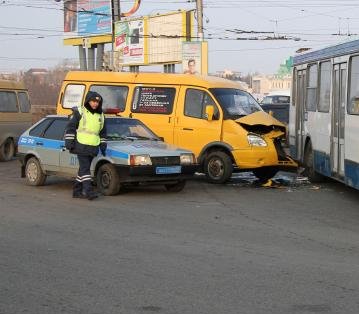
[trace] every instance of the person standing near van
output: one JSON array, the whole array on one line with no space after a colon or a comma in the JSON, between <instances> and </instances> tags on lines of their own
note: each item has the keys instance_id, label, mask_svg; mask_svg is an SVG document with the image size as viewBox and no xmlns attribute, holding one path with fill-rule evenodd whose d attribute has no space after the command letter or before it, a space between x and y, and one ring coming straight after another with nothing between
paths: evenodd
<instances>
[{"instance_id":1,"label":"person standing near van","mask_svg":"<svg viewBox=\"0 0 359 314\"><path fill-rule=\"evenodd\" d=\"M65 147L72 153L77 154L79 165L78 174L74 183L73 190L73 198L86 198L93 201L97 196L93 189L90 168L93 158L98 155L99 149L104 157L105 156L107 147L106 138L106 133L105 118L102 109L102 98L100 94L89 91L86 96L84 105L77 108L73 108L73 112L65 131Z\"/></svg>"}]
</instances>

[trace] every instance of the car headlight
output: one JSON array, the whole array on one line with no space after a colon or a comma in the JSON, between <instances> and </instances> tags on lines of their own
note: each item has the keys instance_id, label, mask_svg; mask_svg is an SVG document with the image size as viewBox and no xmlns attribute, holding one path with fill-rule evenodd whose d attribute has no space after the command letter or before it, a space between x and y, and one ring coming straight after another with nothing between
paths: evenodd
<instances>
[{"instance_id":1,"label":"car headlight","mask_svg":"<svg viewBox=\"0 0 359 314\"><path fill-rule=\"evenodd\" d=\"M267 145L266 141L261 137L257 135L252 134L248 134L247 137L249 145L253 146L266 147Z\"/></svg>"},{"instance_id":2,"label":"car headlight","mask_svg":"<svg viewBox=\"0 0 359 314\"><path fill-rule=\"evenodd\" d=\"M180 157L180 164L183 165L193 164L195 160L194 155L192 154L181 154Z\"/></svg>"},{"instance_id":3,"label":"car headlight","mask_svg":"<svg viewBox=\"0 0 359 314\"><path fill-rule=\"evenodd\" d=\"M151 159L149 155L143 154L145 155L131 155L130 158L130 165L152 165Z\"/></svg>"}]
</instances>

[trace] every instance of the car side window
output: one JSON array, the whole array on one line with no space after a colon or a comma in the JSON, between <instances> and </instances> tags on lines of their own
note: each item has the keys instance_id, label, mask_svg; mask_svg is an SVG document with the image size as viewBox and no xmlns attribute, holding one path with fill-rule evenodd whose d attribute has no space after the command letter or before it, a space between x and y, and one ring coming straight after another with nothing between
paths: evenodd
<instances>
[{"instance_id":1,"label":"car side window","mask_svg":"<svg viewBox=\"0 0 359 314\"><path fill-rule=\"evenodd\" d=\"M29 133L30 136L39 137L41 137L43 134L45 130L52 121L51 119L46 119L44 120L30 130Z\"/></svg>"},{"instance_id":2,"label":"car side window","mask_svg":"<svg viewBox=\"0 0 359 314\"><path fill-rule=\"evenodd\" d=\"M214 118L215 120L219 118L219 112L217 107L212 97L206 92L201 90L193 89L187 89L186 94L185 100L184 115L187 116L201 119L205 119L205 113L207 105L214 105Z\"/></svg>"},{"instance_id":3,"label":"car side window","mask_svg":"<svg viewBox=\"0 0 359 314\"><path fill-rule=\"evenodd\" d=\"M63 119L57 119L53 121L53 122L46 130L44 134L44 138L56 140L63 140L65 129L67 125L68 121L69 120Z\"/></svg>"}]
</instances>

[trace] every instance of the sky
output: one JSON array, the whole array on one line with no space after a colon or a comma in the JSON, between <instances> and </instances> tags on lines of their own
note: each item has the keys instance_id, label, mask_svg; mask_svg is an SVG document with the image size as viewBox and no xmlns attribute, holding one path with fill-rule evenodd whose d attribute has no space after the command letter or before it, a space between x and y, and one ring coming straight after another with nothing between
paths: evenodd
<instances>
[{"instance_id":1,"label":"sky","mask_svg":"<svg viewBox=\"0 0 359 314\"><path fill-rule=\"evenodd\" d=\"M257 72L265 74L275 73L281 64L298 49L303 47L317 49L338 43L359 38L359 0L353 0L264 0L260 1L252 0L203 0L204 8L204 34L209 46L209 73L228 69L246 74ZM78 60L78 48L63 45L63 2L52 0L0 0L0 72L10 72L35 68L52 68L65 59ZM141 6L134 16L141 16L172 11L180 9L196 9L196 3L191 0L142 0ZM128 11L133 5L134 0L121 0L121 11ZM272 40L264 40L265 36Z\"/></svg>"}]
</instances>

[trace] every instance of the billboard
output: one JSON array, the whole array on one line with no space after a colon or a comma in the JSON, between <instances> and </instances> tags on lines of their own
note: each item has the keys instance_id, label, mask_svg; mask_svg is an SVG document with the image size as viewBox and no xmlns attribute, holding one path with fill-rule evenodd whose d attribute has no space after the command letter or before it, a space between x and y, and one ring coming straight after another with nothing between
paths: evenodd
<instances>
[{"instance_id":1,"label":"billboard","mask_svg":"<svg viewBox=\"0 0 359 314\"><path fill-rule=\"evenodd\" d=\"M186 40L186 30L183 25L186 25L186 14L179 12L170 14L154 16L148 19L148 34L150 34L148 41L149 53L149 63L156 63L181 62L181 51L182 41Z\"/></svg>"},{"instance_id":2,"label":"billboard","mask_svg":"<svg viewBox=\"0 0 359 314\"><path fill-rule=\"evenodd\" d=\"M133 20L117 22L115 25L115 49L120 52L121 63L126 64L144 64L144 19L139 19L137 20Z\"/></svg>"},{"instance_id":3,"label":"billboard","mask_svg":"<svg viewBox=\"0 0 359 314\"><path fill-rule=\"evenodd\" d=\"M191 37L193 25L193 12L189 11L178 11L154 16L147 16L143 18L131 19L120 21L115 23L115 49L119 51L121 64L126 66L131 65L145 65L169 63L182 63L182 42Z\"/></svg>"},{"instance_id":4,"label":"billboard","mask_svg":"<svg viewBox=\"0 0 359 314\"><path fill-rule=\"evenodd\" d=\"M85 37L108 34L112 34L112 13L111 0L64 0L64 32L66 38Z\"/></svg>"},{"instance_id":5,"label":"billboard","mask_svg":"<svg viewBox=\"0 0 359 314\"><path fill-rule=\"evenodd\" d=\"M207 50L208 52L207 42L182 42L182 65L183 73L188 74L207 74L208 70L208 61Z\"/></svg>"}]
</instances>

